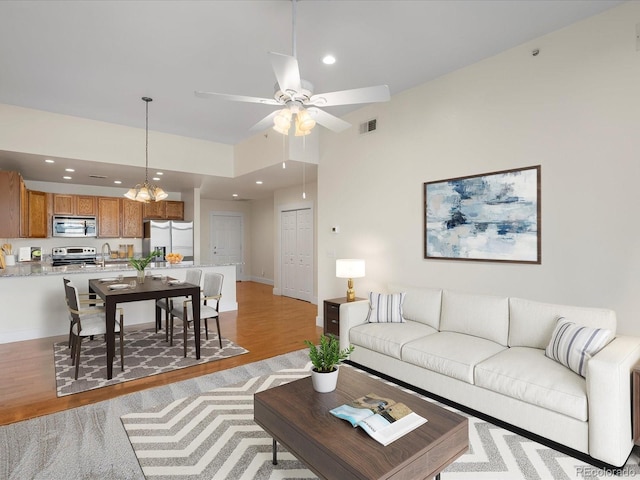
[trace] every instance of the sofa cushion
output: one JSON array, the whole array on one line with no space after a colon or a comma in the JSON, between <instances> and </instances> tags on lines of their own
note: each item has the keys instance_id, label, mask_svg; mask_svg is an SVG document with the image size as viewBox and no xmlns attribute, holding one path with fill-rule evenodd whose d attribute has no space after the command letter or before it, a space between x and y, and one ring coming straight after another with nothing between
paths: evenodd
<instances>
[{"instance_id":1,"label":"sofa cushion","mask_svg":"<svg viewBox=\"0 0 640 480\"><path fill-rule=\"evenodd\" d=\"M426 325L417 322L409 321L402 323L367 323L356 326L349 330L349 342L357 347L361 347L400 359L402 347L405 343L412 341L418 338L436 333L436 330Z\"/></svg>"},{"instance_id":2,"label":"sofa cushion","mask_svg":"<svg viewBox=\"0 0 640 480\"><path fill-rule=\"evenodd\" d=\"M445 290L442 297L442 316L440 324L440 330L466 334L489 340L507 346L509 327L509 304L508 297L503 297L458 293Z\"/></svg>"},{"instance_id":3,"label":"sofa cushion","mask_svg":"<svg viewBox=\"0 0 640 480\"><path fill-rule=\"evenodd\" d=\"M401 293L385 294L370 292L368 297L369 299L369 312L367 316L367 322L372 323L400 323L404 322L403 313L403 304L405 293Z\"/></svg>"},{"instance_id":4,"label":"sofa cushion","mask_svg":"<svg viewBox=\"0 0 640 480\"><path fill-rule=\"evenodd\" d=\"M504 347L495 342L469 335L452 332L440 332L407 343L402 349L402 360L409 363L473 384L474 380L474 368L480 362L504 350Z\"/></svg>"},{"instance_id":5,"label":"sofa cushion","mask_svg":"<svg viewBox=\"0 0 640 480\"><path fill-rule=\"evenodd\" d=\"M543 349L547 347L557 323L557 318L561 316L588 327L609 329L615 336L616 328L616 315L613 310L542 303L518 298L510 298L509 302L510 316L509 346L522 346Z\"/></svg>"},{"instance_id":6,"label":"sofa cushion","mask_svg":"<svg viewBox=\"0 0 640 480\"><path fill-rule=\"evenodd\" d=\"M579 325L560 316L548 346L545 351L546 356L558 362L583 377L586 377L587 364L591 357L603 348L613 337L612 332L606 329L592 328Z\"/></svg>"},{"instance_id":7,"label":"sofa cushion","mask_svg":"<svg viewBox=\"0 0 640 480\"><path fill-rule=\"evenodd\" d=\"M406 292L403 304L403 316L405 319L412 320L423 323L439 330L442 298L442 290L433 288L423 287L414 287L397 284L388 284L388 288L390 292Z\"/></svg>"},{"instance_id":8,"label":"sofa cushion","mask_svg":"<svg viewBox=\"0 0 640 480\"><path fill-rule=\"evenodd\" d=\"M545 356L544 350L524 347L512 347L478 364L475 370L475 381L476 385L583 421L588 421L588 406L585 379Z\"/></svg>"}]
</instances>

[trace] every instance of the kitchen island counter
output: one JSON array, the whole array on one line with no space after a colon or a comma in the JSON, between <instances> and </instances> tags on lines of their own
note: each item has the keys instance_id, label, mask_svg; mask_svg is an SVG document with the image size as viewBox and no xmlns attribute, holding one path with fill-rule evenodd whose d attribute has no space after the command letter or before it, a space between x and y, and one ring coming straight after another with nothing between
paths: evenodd
<instances>
[{"instance_id":1,"label":"kitchen island counter","mask_svg":"<svg viewBox=\"0 0 640 480\"><path fill-rule=\"evenodd\" d=\"M79 273L90 273L111 274L108 272L125 272L130 274L136 270L125 261L119 261L117 262L107 262L104 267L100 264L83 264L56 266L46 262L22 262L18 263L14 266L10 266L0 270L0 278L48 275L71 275ZM147 269L151 271L160 270L164 271L191 268L203 268L228 266L236 264L206 264L194 265L186 263L170 264L167 262L152 262ZM168 275L171 273L164 273Z\"/></svg>"},{"instance_id":2,"label":"kitchen island counter","mask_svg":"<svg viewBox=\"0 0 640 480\"><path fill-rule=\"evenodd\" d=\"M4 343L69 334L69 316L66 304L62 278L67 277L77 286L80 292L88 292L88 280L94 278L113 277L121 273L126 276L131 276L135 270L127 264L120 263L92 266L75 265L54 267L50 264L37 262L24 262L0 271L1 300L4 306L0 330L0 343ZM203 275L209 272L223 273L224 279L220 308L221 312L237 310L236 289L236 265L195 265L181 264L171 265L164 262L148 266L149 275L160 274L183 280L185 279L187 269L194 268L202 270ZM125 326L148 323L153 323L155 319L155 305L153 300L123 304L125 317ZM147 281L153 281L150 277Z\"/></svg>"}]
</instances>

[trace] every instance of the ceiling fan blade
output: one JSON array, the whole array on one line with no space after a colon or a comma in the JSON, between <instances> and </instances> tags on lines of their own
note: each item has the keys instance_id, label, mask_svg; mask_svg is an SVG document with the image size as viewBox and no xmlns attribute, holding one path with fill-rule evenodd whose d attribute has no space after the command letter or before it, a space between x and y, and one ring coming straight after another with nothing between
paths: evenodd
<instances>
[{"instance_id":1,"label":"ceiling fan blade","mask_svg":"<svg viewBox=\"0 0 640 480\"><path fill-rule=\"evenodd\" d=\"M339 133L351 127L351 124L335 116L317 108L312 107L307 109L312 118L319 124L334 132Z\"/></svg>"},{"instance_id":2,"label":"ceiling fan blade","mask_svg":"<svg viewBox=\"0 0 640 480\"><path fill-rule=\"evenodd\" d=\"M378 86L366 87L314 95L310 98L309 105L324 106L332 106L353 104L386 102L390 100L390 91L388 85L380 85Z\"/></svg>"},{"instance_id":3,"label":"ceiling fan blade","mask_svg":"<svg viewBox=\"0 0 640 480\"><path fill-rule=\"evenodd\" d=\"M274 99L256 97L237 95L225 94L210 92L198 91L193 92L197 97L202 98L217 98L230 101L243 102L264 104L271 105L281 105Z\"/></svg>"},{"instance_id":4,"label":"ceiling fan blade","mask_svg":"<svg viewBox=\"0 0 640 480\"><path fill-rule=\"evenodd\" d=\"M273 126L274 124L274 119L281 110L276 110L265 117L250 128L250 132L258 132L264 130Z\"/></svg>"},{"instance_id":5,"label":"ceiling fan blade","mask_svg":"<svg viewBox=\"0 0 640 480\"><path fill-rule=\"evenodd\" d=\"M273 52L269 52L273 69L279 86L282 92L286 93L291 92L300 92L302 89L298 63L296 58L291 56L286 55Z\"/></svg>"}]
</instances>

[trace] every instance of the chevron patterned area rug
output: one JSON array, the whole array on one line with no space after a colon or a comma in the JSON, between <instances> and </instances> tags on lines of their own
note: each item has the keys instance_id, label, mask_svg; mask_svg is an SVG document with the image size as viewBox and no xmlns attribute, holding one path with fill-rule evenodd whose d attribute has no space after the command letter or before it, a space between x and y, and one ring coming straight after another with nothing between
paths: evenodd
<instances>
[{"instance_id":1,"label":"chevron patterned area rug","mask_svg":"<svg viewBox=\"0 0 640 480\"><path fill-rule=\"evenodd\" d=\"M136 331L125 332L124 363L124 371L121 371L118 339L116 342L116 355L114 363L112 380L107 380L106 365L106 346L103 338L87 339L82 342L78 380L74 379L75 367L71 365L69 348L66 341L54 344L54 354L57 390L58 397L103 387L144 377L247 353L249 351L222 337L222 349L220 348L217 334L209 332L209 340L205 339L204 332L201 338L201 357L198 361L195 357L195 345L193 337L193 329L189 329L187 341L188 346L186 359L184 353L181 332L172 347L166 342L164 330L156 333L154 328Z\"/></svg>"},{"instance_id":2,"label":"chevron patterned area rug","mask_svg":"<svg viewBox=\"0 0 640 480\"><path fill-rule=\"evenodd\" d=\"M305 368L281 370L275 373L253 378L243 383L175 401L153 409L124 415L121 419L144 474L147 480L204 479L228 480L271 479L298 479L317 478L304 465L278 445L278 466L271 465L272 439L253 420L253 393L309 375L310 363ZM611 474L489 423L459 412L469 418L470 450L441 474L442 480L465 479L529 479L534 480L588 478L610 478ZM623 471L632 476L640 476L637 458L632 458ZM428 402L432 400L413 393Z\"/></svg>"}]
</instances>

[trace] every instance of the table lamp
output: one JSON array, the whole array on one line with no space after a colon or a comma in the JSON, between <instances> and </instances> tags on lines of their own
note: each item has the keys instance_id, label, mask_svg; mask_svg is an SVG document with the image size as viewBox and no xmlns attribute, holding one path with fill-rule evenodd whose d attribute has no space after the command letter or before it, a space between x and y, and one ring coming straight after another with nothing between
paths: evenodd
<instances>
[{"instance_id":1,"label":"table lamp","mask_svg":"<svg viewBox=\"0 0 640 480\"><path fill-rule=\"evenodd\" d=\"M341 278L348 278L348 287L346 295L347 299L347 302L351 302L355 300L355 292L353 288L353 278L360 278L365 276L365 261L362 259L336 259L336 277Z\"/></svg>"}]
</instances>

